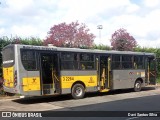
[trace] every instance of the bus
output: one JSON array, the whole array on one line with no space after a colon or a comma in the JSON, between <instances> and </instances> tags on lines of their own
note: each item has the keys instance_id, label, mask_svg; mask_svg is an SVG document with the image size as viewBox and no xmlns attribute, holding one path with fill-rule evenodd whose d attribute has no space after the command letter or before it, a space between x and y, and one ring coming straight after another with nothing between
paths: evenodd
<instances>
[{"instance_id":1,"label":"bus","mask_svg":"<svg viewBox=\"0 0 160 120\"><path fill-rule=\"evenodd\" d=\"M83 98L86 92L106 92L112 90L133 88L134 91L141 91L141 88L150 85L156 85L156 59L155 54L151 53L138 52L122 51L114 51L98 50L90 49L70 48L66 48L51 46L38 46L28 45L12 44L5 47L2 51L2 55L3 63L2 62L3 69L4 87L4 91L11 93L20 94L26 96L37 96L54 95L71 94L74 99L78 99Z\"/></svg>"}]
</instances>

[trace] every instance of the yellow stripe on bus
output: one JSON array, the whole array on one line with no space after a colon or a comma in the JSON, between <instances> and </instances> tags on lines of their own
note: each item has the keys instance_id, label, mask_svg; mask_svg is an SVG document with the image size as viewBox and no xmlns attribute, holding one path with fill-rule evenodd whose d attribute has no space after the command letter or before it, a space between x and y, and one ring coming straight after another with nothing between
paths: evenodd
<instances>
[{"instance_id":1,"label":"yellow stripe on bus","mask_svg":"<svg viewBox=\"0 0 160 120\"><path fill-rule=\"evenodd\" d=\"M61 76L61 86L62 90L64 88L71 88L74 82L78 81L82 81L85 85L86 87L90 87L97 86L97 76L96 75L94 76Z\"/></svg>"}]
</instances>

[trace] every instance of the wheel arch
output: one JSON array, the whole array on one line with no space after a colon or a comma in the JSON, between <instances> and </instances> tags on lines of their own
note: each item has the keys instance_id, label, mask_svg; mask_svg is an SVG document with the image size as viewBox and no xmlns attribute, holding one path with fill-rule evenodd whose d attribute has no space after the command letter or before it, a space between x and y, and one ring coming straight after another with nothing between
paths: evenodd
<instances>
[{"instance_id":1,"label":"wheel arch","mask_svg":"<svg viewBox=\"0 0 160 120\"><path fill-rule=\"evenodd\" d=\"M71 90L75 84L81 84L85 87L83 88L86 89L86 85L84 84L85 83L80 80L79 80L75 82L74 82L71 87Z\"/></svg>"},{"instance_id":2,"label":"wheel arch","mask_svg":"<svg viewBox=\"0 0 160 120\"><path fill-rule=\"evenodd\" d=\"M135 84L137 81L141 81L139 82L143 83L143 79L140 77L136 79Z\"/></svg>"}]
</instances>

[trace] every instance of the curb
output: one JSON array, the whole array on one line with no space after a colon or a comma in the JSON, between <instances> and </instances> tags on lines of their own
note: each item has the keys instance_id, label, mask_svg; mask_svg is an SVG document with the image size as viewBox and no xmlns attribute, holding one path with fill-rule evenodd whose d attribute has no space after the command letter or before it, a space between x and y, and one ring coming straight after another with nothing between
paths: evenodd
<instances>
[{"instance_id":1,"label":"curb","mask_svg":"<svg viewBox=\"0 0 160 120\"><path fill-rule=\"evenodd\" d=\"M0 100L9 99L20 98L20 96L0 96Z\"/></svg>"}]
</instances>

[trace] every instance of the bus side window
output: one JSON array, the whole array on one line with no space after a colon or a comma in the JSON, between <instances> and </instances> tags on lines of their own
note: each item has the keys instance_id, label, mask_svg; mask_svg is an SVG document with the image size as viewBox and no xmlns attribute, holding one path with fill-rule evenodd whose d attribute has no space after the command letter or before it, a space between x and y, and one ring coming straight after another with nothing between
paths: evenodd
<instances>
[{"instance_id":1,"label":"bus side window","mask_svg":"<svg viewBox=\"0 0 160 120\"><path fill-rule=\"evenodd\" d=\"M121 59L120 61L120 55L113 55L112 60L112 68L115 69L121 69L121 61L120 63Z\"/></svg>"},{"instance_id":2,"label":"bus side window","mask_svg":"<svg viewBox=\"0 0 160 120\"><path fill-rule=\"evenodd\" d=\"M144 56L139 56L141 55L137 56L134 56L134 69L140 69L144 68L143 57Z\"/></svg>"},{"instance_id":3,"label":"bus side window","mask_svg":"<svg viewBox=\"0 0 160 120\"><path fill-rule=\"evenodd\" d=\"M27 50L21 50L21 57L22 63L25 69L29 71L30 70L31 71L32 70L36 70L37 68L36 60L36 56L35 51Z\"/></svg>"},{"instance_id":4,"label":"bus side window","mask_svg":"<svg viewBox=\"0 0 160 120\"><path fill-rule=\"evenodd\" d=\"M64 70L74 70L78 69L77 58L77 54L75 53L69 53L65 52L67 53L62 53L61 56L61 69Z\"/></svg>"},{"instance_id":5,"label":"bus side window","mask_svg":"<svg viewBox=\"0 0 160 120\"><path fill-rule=\"evenodd\" d=\"M84 53L86 54L82 53L84 54L80 54L80 66L79 66L81 70L85 70L83 69L87 70L91 70L96 69L95 67L95 63L94 60L95 59L93 54L88 54Z\"/></svg>"},{"instance_id":6,"label":"bus side window","mask_svg":"<svg viewBox=\"0 0 160 120\"><path fill-rule=\"evenodd\" d=\"M130 55L122 55L122 68L125 69L132 69L132 56Z\"/></svg>"}]
</instances>

